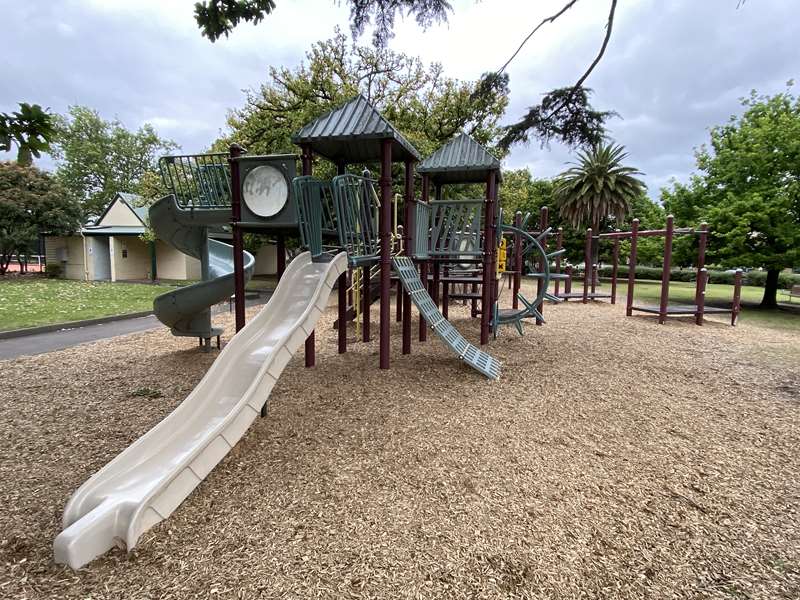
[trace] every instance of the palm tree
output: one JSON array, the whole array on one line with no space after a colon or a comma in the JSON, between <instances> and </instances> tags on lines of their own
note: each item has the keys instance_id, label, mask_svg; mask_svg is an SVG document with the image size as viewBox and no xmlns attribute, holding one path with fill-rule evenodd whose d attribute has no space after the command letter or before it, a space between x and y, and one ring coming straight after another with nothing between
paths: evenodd
<instances>
[{"instance_id":1,"label":"palm tree","mask_svg":"<svg viewBox=\"0 0 800 600\"><path fill-rule=\"evenodd\" d=\"M42 152L50 151L50 145L57 135L54 116L37 104L19 103L20 110L11 114L5 113L0 113L0 151L10 151L14 143L18 146L17 163L26 166L31 166L34 155L38 159Z\"/></svg>"},{"instance_id":2,"label":"palm tree","mask_svg":"<svg viewBox=\"0 0 800 600\"><path fill-rule=\"evenodd\" d=\"M553 195L562 218L577 229L587 225L591 226L594 234L600 233L602 223L612 216L619 225L631 212L634 201L645 191L645 184L635 176L643 174L638 169L622 165L628 155L622 145L611 143L605 144L601 142L590 149L577 152L578 161L569 169L556 178ZM591 250L593 264L598 262L599 251L598 240L593 240Z\"/></svg>"},{"instance_id":3,"label":"palm tree","mask_svg":"<svg viewBox=\"0 0 800 600\"><path fill-rule=\"evenodd\" d=\"M601 143L588 150L578 151L578 161L569 169L556 178L554 194L561 216L574 227L591 226L594 232L598 232L603 221L613 216L620 224L630 212L635 199L643 193L646 185L635 176L643 174L635 168L622 165L628 155L622 145L611 143L605 145Z\"/></svg>"}]
</instances>

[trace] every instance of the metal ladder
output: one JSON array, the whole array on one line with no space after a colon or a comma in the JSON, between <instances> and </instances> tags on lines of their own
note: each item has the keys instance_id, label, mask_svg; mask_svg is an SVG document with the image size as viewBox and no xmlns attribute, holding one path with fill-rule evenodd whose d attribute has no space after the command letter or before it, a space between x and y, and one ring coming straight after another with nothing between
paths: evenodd
<instances>
[{"instance_id":1,"label":"metal ladder","mask_svg":"<svg viewBox=\"0 0 800 600\"><path fill-rule=\"evenodd\" d=\"M426 290L411 259L403 256L393 257L393 265L403 285L423 317L429 325L450 348L466 363L490 379L499 379L502 364L490 355L480 350L466 340L441 313Z\"/></svg>"}]
</instances>

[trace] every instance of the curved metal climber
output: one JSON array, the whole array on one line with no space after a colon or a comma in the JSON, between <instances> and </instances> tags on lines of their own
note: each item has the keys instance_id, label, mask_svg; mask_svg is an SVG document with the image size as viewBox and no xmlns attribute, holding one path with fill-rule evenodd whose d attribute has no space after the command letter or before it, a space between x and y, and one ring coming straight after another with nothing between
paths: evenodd
<instances>
[{"instance_id":1,"label":"curved metal climber","mask_svg":"<svg viewBox=\"0 0 800 600\"><path fill-rule=\"evenodd\" d=\"M525 230L525 225L530 217L530 213L526 214L520 226L507 225L502 223L502 208L498 217L496 239L501 240L503 231L521 236L526 243L522 251L523 265L530 263L541 266L541 272L533 273L543 283L539 286L536 298L531 301L521 293L517 293L517 297L524 307L520 309L501 309L496 301L493 310L492 328L495 339L499 325L514 325L520 335L523 335L522 320L528 318L535 318L542 322L546 322L539 309L544 300L548 300L561 303L561 299L547 292L548 286L551 278L550 269L550 261L564 253L565 249L558 250L548 253L542 244L552 232L550 226L535 237Z\"/></svg>"}]
</instances>

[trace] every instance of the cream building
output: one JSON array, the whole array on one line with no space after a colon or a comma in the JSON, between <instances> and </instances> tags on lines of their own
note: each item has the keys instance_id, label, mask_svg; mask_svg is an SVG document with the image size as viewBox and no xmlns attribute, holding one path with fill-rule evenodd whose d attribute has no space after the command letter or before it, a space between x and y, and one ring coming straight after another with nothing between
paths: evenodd
<instances>
[{"instance_id":1,"label":"cream building","mask_svg":"<svg viewBox=\"0 0 800 600\"><path fill-rule=\"evenodd\" d=\"M126 280L149 280L155 277L159 279L178 280L201 280L200 261L183 253L159 239L154 243L143 241L140 236L146 231L147 207L134 207L139 197L133 194L118 193L95 222L85 225L79 233L67 236L45 236L46 265L61 265L61 276L68 279L121 281ZM264 244L257 253L256 275L275 275L277 264L274 244Z\"/></svg>"},{"instance_id":2,"label":"cream building","mask_svg":"<svg viewBox=\"0 0 800 600\"><path fill-rule=\"evenodd\" d=\"M159 240L154 243L143 241L140 237L146 230L147 207L133 208L137 198L134 194L118 193L95 222L84 226L79 233L68 236L45 236L45 245L47 265L61 264L62 276L68 279L89 280L150 280L153 276L153 268L158 279L200 280L200 262Z\"/></svg>"}]
</instances>

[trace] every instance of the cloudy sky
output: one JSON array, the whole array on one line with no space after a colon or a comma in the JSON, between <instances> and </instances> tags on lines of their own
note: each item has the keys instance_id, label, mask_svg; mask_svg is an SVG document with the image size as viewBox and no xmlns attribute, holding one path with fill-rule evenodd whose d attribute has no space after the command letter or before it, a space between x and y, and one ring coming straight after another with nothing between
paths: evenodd
<instances>
[{"instance_id":1,"label":"cloudy sky","mask_svg":"<svg viewBox=\"0 0 800 600\"><path fill-rule=\"evenodd\" d=\"M0 61L0 111L14 110L18 101L38 103L60 113L75 103L96 108L104 118L118 117L129 129L151 122L162 136L176 140L185 152L202 151L224 128L227 109L243 104L243 91L265 81L269 65L297 65L312 42L330 37L337 25L348 31L348 7L333 0L278 0L276 12L259 25L242 24L229 39L212 44L198 33L193 17L193 0L0 0L5 22ZM611 135L630 150L630 163L644 171L652 197L672 178L685 181L693 166L693 148L707 140L707 127L723 122L740 108L738 99L754 88L766 94L784 90L786 81L799 75L797 0L748 0L738 7L739 0L622 0L606 57L586 83L596 91L592 101L597 108L616 110L623 117L610 122ZM443 65L448 75L469 80L503 64L534 24L560 7L564 0L452 0L454 11L448 23L422 32L412 20L399 23L391 47ZM542 29L510 66L512 97L506 121L519 117L545 91L572 83L593 58L601 41L608 4L605 0L583 0L554 25ZM511 168L528 166L535 176L550 177L563 169L571 154L562 148L541 149L536 144L515 148L505 164ZM360 41L370 44L369 33Z\"/></svg>"}]
</instances>

